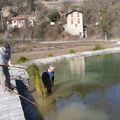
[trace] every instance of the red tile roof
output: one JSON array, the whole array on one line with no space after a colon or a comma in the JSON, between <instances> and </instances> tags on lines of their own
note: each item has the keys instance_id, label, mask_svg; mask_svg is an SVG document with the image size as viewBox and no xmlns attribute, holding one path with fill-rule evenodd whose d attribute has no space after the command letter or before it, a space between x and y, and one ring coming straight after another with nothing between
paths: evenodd
<instances>
[{"instance_id":1,"label":"red tile roof","mask_svg":"<svg viewBox=\"0 0 120 120\"><path fill-rule=\"evenodd\" d=\"M72 13L75 12L84 13L81 11L77 10L73 10L69 12L65 15L67 16Z\"/></svg>"},{"instance_id":2,"label":"red tile roof","mask_svg":"<svg viewBox=\"0 0 120 120\"><path fill-rule=\"evenodd\" d=\"M18 16L14 17L8 18L8 20L17 20L26 19L28 17L26 16Z\"/></svg>"}]
</instances>

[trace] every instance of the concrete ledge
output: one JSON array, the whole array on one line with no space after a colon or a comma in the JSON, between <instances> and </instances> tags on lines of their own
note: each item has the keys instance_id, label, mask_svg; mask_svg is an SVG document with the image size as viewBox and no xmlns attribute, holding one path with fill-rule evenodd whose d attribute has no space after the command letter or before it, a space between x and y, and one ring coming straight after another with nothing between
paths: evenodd
<instances>
[{"instance_id":1,"label":"concrete ledge","mask_svg":"<svg viewBox=\"0 0 120 120\"><path fill-rule=\"evenodd\" d=\"M21 103L19 96L14 93L13 94L3 93L0 92L0 120L25 120L25 119Z\"/></svg>"}]
</instances>

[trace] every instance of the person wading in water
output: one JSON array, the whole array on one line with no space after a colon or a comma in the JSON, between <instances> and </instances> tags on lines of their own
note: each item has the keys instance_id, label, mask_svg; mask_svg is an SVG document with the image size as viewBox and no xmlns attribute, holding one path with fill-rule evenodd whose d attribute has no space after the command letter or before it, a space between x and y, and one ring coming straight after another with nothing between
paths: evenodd
<instances>
[{"instance_id":1,"label":"person wading in water","mask_svg":"<svg viewBox=\"0 0 120 120\"><path fill-rule=\"evenodd\" d=\"M12 65L10 60L11 56L11 48L7 41L4 41L2 46L0 48L0 92L6 93L7 91L7 93L11 91L8 90L14 90L14 88L11 83L10 80L10 74L8 68L9 67L13 67L13 65Z\"/></svg>"},{"instance_id":2,"label":"person wading in water","mask_svg":"<svg viewBox=\"0 0 120 120\"><path fill-rule=\"evenodd\" d=\"M55 67L52 65L50 65L48 69L44 72L42 74L42 81L44 85L44 86L47 90L48 95L50 95L52 92L52 86L54 86L54 73Z\"/></svg>"}]
</instances>

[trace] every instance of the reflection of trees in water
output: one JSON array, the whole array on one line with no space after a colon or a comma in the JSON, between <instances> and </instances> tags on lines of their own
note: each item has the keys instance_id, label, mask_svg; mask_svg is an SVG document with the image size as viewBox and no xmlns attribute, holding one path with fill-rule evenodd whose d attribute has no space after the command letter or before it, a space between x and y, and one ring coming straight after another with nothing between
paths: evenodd
<instances>
[{"instance_id":1,"label":"reflection of trees in water","mask_svg":"<svg viewBox=\"0 0 120 120\"><path fill-rule=\"evenodd\" d=\"M95 114L91 114L91 113L91 109L89 113L88 109L82 109L81 105L80 108L76 109L79 105L75 106L66 106L65 104L74 102L74 99L70 99L73 100L69 102L67 98L68 98L68 94L70 96L77 94L76 95L81 97L84 101L88 105L93 108L103 111L105 110L109 112L110 116L115 117L114 115L116 114L116 118L120 117L119 116L118 114L119 110L119 94L119 90L118 88L116 89L111 86L116 85L117 85L119 81L115 81L119 78L120 65L119 63L120 57L116 55L104 55L92 57L90 57L84 60L84 58L75 58L71 59L59 64L56 68L58 68L59 76L61 81L58 82L55 86L53 96L55 96L55 100L53 104L52 104L50 99L46 99L49 101L45 101L47 107L46 108L48 115L49 113L48 117L49 119L52 115L52 118L56 115L57 115L55 120L64 120L70 119L68 120L75 119L75 117L73 117L78 115L78 120L82 117L86 120L86 116L90 115L89 118L97 120L99 119L102 120L102 114L103 116L103 120L107 120L107 116L103 114L98 112L98 114L97 115L95 111L92 112L93 113ZM56 108L55 104L60 103L60 105L64 109L57 108L58 112L60 109L60 112L56 113L55 114ZM76 78L80 79L80 82L73 81L75 80L73 79L78 79ZM85 75L85 76L81 78L80 74L81 75ZM64 100L61 105L62 98L64 99ZM83 114L80 113L83 111ZM82 80L85 82L81 82ZM85 116L83 116L84 114L85 112ZM54 120L54 119L51 119L49 120ZM117 104L113 103L116 102ZM69 64L66 63L70 62L69 63ZM71 73L72 75L70 76ZM110 111L113 110L112 112ZM66 115L68 114L69 116ZM52 110L52 114L51 113Z\"/></svg>"},{"instance_id":2,"label":"reflection of trees in water","mask_svg":"<svg viewBox=\"0 0 120 120\"><path fill-rule=\"evenodd\" d=\"M45 117L43 118L46 118L47 114L49 114L51 111L51 115L52 113L54 117L55 111L55 109L56 97L53 95L49 96L46 96L43 100L43 101L38 100L38 101L40 105L41 106L39 106L43 116ZM46 120L47 119L45 119L45 120Z\"/></svg>"},{"instance_id":3,"label":"reflection of trees in water","mask_svg":"<svg viewBox=\"0 0 120 120\"><path fill-rule=\"evenodd\" d=\"M103 112L98 110L91 109L91 108L87 106L89 105L84 104L83 99L77 95L70 95L72 96L62 97L57 98L55 103L54 110L51 112L50 110L46 116L46 119L49 120L81 120L85 119L83 120L88 120L89 117L89 120L107 120L108 116ZM100 116L99 118L97 117Z\"/></svg>"},{"instance_id":4,"label":"reflection of trees in water","mask_svg":"<svg viewBox=\"0 0 120 120\"><path fill-rule=\"evenodd\" d=\"M108 120L108 116L103 112L96 110L89 109L89 108L84 105L82 105L79 103L75 103L73 102L66 106L63 106L63 108L58 114L55 120L89 120L87 119L92 120ZM98 117L99 116L101 117Z\"/></svg>"},{"instance_id":5,"label":"reflection of trees in water","mask_svg":"<svg viewBox=\"0 0 120 120\"><path fill-rule=\"evenodd\" d=\"M109 91L108 87L109 89L119 81L115 81L119 78L118 72L119 74L120 66L119 61L119 57L116 56L118 55L102 55L100 56L90 57L84 60L84 57L79 58L75 58L68 60L67 60L56 65L57 71L56 71L58 79L57 84L55 84L53 91L53 96L55 96L55 100L49 99L47 98L44 102L46 106L44 112L48 112L45 114L49 116L48 117L49 119L51 115L53 118L56 114L55 111L56 111L56 107L55 105L60 102L62 98L65 98L66 103L69 103L68 99L68 96L77 95L84 99L86 103L87 103L93 107L98 108L102 110L104 109L104 106L107 110L111 110L109 108L109 103L107 103L108 99L112 99L107 97L104 91ZM70 114L70 111L68 110L73 110L73 107L72 109L68 109L69 106L68 106L62 110L65 112L60 113L55 120L59 120L66 119L64 120L70 119L72 117L66 116L67 113L73 116L74 114ZM82 116L81 114L78 119L79 120ZM77 80L80 79L80 81L75 81L73 80ZM85 111L83 112L87 113L85 115L89 113ZM96 112L95 114L94 118L96 116ZM102 120L102 118L98 118L101 120ZM75 105L75 109L76 111L76 106ZM78 111L80 111L81 107L80 108ZM57 108L58 111L60 109L58 108ZM108 96L111 92L110 92L109 92ZM74 103L74 99L72 99L73 101ZM76 118L74 116L74 118L72 120ZM55 119L51 119L49 120L53 120ZM113 80L114 77L115 80ZM110 98L112 96L111 94ZM92 120L94 119L92 118L91 118ZM52 110L52 115L51 113ZM99 95L98 93L99 91ZM53 101L53 105L52 103Z\"/></svg>"},{"instance_id":6,"label":"reflection of trees in water","mask_svg":"<svg viewBox=\"0 0 120 120\"><path fill-rule=\"evenodd\" d=\"M69 60L69 64L71 73L74 74L79 75L79 74L83 76L84 76L85 72L85 61L84 57L79 57L81 58L75 58L71 60Z\"/></svg>"},{"instance_id":7,"label":"reflection of trees in water","mask_svg":"<svg viewBox=\"0 0 120 120\"><path fill-rule=\"evenodd\" d=\"M118 74L120 71L120 58L119 54L107 54L105 55L96 56L92 57L88 57L86 60L85 69L86 67L85 72L86 74L91 73L89 74L97 73L98 75L98 82L104 81L104 82L109 80L110 81L119 81L120 75L120 74Z\"/></svg>"}]
</instances>

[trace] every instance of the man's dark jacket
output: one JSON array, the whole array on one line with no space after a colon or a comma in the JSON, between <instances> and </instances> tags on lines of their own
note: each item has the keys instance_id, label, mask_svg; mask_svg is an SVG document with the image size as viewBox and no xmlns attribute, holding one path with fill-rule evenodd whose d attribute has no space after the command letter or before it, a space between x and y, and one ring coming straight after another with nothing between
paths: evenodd
<instances>
[{"instance_id":1,"label":"man's dark jacket","mask_svg":"<svg viewBox=\"0 0 120 120\"><path fill-rule=\"evenodd\" d=\"M49 88L53 86L54 84L54 72L48 73L50 72L47 71L43 72L42 77L42 81L44 85L45 88Z\"/></svg>"}]
</instances>

